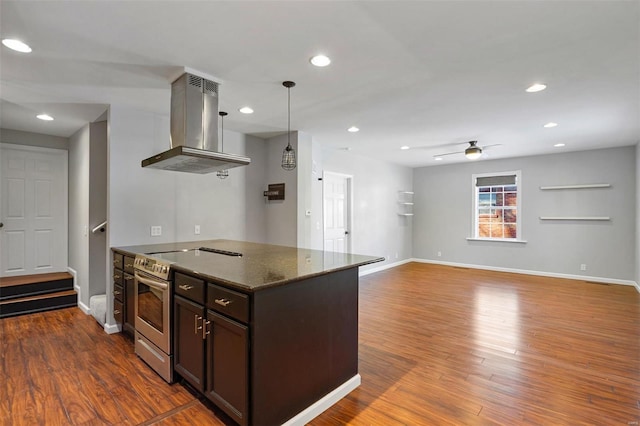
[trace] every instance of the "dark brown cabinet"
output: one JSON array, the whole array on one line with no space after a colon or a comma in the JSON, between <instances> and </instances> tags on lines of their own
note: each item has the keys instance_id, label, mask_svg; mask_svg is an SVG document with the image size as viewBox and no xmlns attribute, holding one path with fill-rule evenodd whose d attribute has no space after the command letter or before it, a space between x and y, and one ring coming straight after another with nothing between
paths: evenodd
<instances>
[{"instance_id":1,"label":"dark brown cabinet","mask_svg":"<svg viewBox=\"0 0 640 426\"><path fill-rule=\"evenodd\" d=\"M248 378L248 346L249 338L248 327L236 320L248 321L248 296L210 283L206 286L203 280L176 272L174 282L175 293L174 304L174 371L224 411L240 425L247 425L249 385Z\"/></svg>"},{"instance_id":2,"label":"dark brown cabinet","mask_svg":"<svg viewBox=\"0 0 640 426\"><path fill-rule=\"evenodd\" d=\"M113 294L113 305L114 309L113 313L116 324L121 326L121 330L133 337L135 329L135 316L134 277L133 272L134 257L125 255L114 251L113 256L113 283L114 287Z\"/></svg>"},{"instance_id":3,"label":"dark brown cabinet","mask_svg":"<svg viewBox=\"0 0 640 426\"><path fill-rule=\"evenodd\" d=\"M179 374L195 388L201 392L204 392L205 342L206 332L203 328L203 324L205 312L204 307L180 296L176 295L174 299L174 345L175 349L174 358L174 371Z\"/></svg>"},{"instance_id":4,"label":"dark brown cabinet","mask_svg":"<svg viewBox=\"0 0 640 426\"><path fill-rule=\"evenodd\" d=\"M248 327L209 310L207 310L207 326L209 330L206 347L207 369L206 396L222 409L237 422L242 425L247 425L248 401Z\"/></svg>"}]
</instances>

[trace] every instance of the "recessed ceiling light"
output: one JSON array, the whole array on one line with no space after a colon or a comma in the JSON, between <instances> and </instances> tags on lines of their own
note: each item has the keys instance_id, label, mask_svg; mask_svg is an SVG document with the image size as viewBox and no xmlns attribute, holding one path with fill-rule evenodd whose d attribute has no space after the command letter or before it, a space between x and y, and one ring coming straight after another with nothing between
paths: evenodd
<instances>
[{"instance_id":1,"label":"recessed ceiling light","mask_svg":"<svg viewBox=\"0 0 640 426\"><path fill-rule=\"evenodd\" d=\"M11 49L22 53L28 53L32 52L32 50L30 46L19 40L15 39L3 39L2 44Z\"/></svg>"},{"instance_id":2,"label":"recessed ceiling light","mask_svg":"<svg viewBox=\"0 0 640 426\"><path fill-rule=\"evenodd\" d=\"M359 131L360 130L359 128L355 126L352 126L346 130L349 132L350 132L354 133Z\"/></svg>"},{"instance_id":3,"label":"recessed ceiling light","mask_svg":"<svg viewBox=\"0 0 640 426\"><path fill-rule=\"evenodd\" d=\"M410 148L411 147L404 145L406 146L401 146L400 149L403 150L409 150Z\"/></svg>"},{"instance_id":4,"label":"recessed ceiling light","mask_svg":"<svg viewBox=\"0 0 640 426\"><path fill-rule=\"evenodd\" d=\"M541 84L537 83L532 85L526 89L526 92L532 93L541 91L546 89L547 86L545 84Z\"/></svg>"},{"instance_id":5,"label":"recessed ceiling light","mask_svg":"<svg viewBox=\"0 0 640 426\"><path fill-rule=\"evenodd\" d=\"M441 161L444 159L441 157L435 157L435 159L434 157L435 161Z\"/></svg>"},{"instance_id":6,"label":"recessed ceiling light","mask_svg":"<svg viewBox=\"0 0 640 426\"><path fill-rule=\"evenodd\" d=\"M36 116L39 119L45 121L53 121L54 119L53 117L47 114L40 114Z\"/></svg>"},{"instance_id":7,"label":"recessed ceiling light","mask_svg":"<svg viewBox=\"0 0 640 426\"><path fill-rule=\"evenodd\" d=\"M310 59L310 63L315 66L319 67L323 67L328 66L331 62L330 58L324 55L316 55Z\"/></svg>"},{"instance_id":8,"label":"recessed ceiling light","mask_svg":"<svg viewBox=\"0 0 640 426\"><path fill-rule=\"evenodd\" d=\"M240 108L239 111L240 112L244 114L251 114L255 111L253 109L247 106Z\"/></svg>"},{"instance_id":9,"label":"recessed ceiling light","mask_svg":"<svg viewBox=\"0 0 640 426\"><path fill-rule=\"evenodd\" d=\"M548 128L552 128L557 126L558 124L554 122L550 122L543 125L545 126L542 127Z\"/></svg>"},{"instance_id":10,"label":"recessed ceiling light","mask_svg":"<svg viewBox=\"0 0 640 426\"><path fill-rule=\"evenodd\" d=\"M553 145L555 146L553 147L563 147L566 145L563 143L558 143Z\"/></svg>"}]
</instances>

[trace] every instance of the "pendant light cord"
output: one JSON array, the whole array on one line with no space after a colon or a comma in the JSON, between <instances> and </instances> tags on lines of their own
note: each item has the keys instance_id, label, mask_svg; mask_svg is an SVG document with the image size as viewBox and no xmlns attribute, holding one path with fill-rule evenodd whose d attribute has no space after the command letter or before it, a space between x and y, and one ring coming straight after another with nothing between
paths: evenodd
<instances>
[{"instance_id":1,"label":"pendant light cord","mask_svg":"<svg viewBox=\"0 0 640 426\"><path fill-rule=\"evenodd\" d=\"M288 146L286 147L290 148L291 147L290 142L290 121L291 115L290 110L290 87L287 87L288 91Z\"/></svg>"}]
</instances>

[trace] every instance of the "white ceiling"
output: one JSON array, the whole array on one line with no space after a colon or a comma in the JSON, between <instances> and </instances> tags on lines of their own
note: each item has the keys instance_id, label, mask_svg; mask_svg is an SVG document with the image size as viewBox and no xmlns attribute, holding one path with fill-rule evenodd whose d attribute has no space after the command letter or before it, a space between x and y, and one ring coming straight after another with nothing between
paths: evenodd
<instances>
[{"instance_id":1,"label":"white ceiling","mask_svg":"<svg viewBox=\"0 0 640 426\"><path fill-rule=\"evenodd\" d=\"M287 129L287 92L280 82L293 79L298 85L291 90L291 128L306 132L323 144L412 167L466 161L462 155L447 156L443 162L434 162L433 155L464 149L466 140L479 140L479 145L502 144L488 151L489 159L629 145L640 142L640 2L636 1L242 1L1 1L0 6L0 37L21 39L34 48L32 54L22 54L0 47L0 127L68 137L85 124L101 115L109 104L121 104L169 116L170 82L185 66L220 79L220 109L229 112L224 128L265 137ZM310 56L321 52L332 58L331 66L317 69L308 63ZM547 91L531 94L524 91L533 82L547 83ZM34 117L44 111L56 117L54 122L42 122ZM239 114L238 109L247 104L256 110L252 115ZM356 134L345 131L352 124L362 129ZM553 129L541 127L550 120L559 124ZM553 148L559 142L567 144L564 148ZM413 149L400 151L402 144Z\"/></svg>"}]
</instances>

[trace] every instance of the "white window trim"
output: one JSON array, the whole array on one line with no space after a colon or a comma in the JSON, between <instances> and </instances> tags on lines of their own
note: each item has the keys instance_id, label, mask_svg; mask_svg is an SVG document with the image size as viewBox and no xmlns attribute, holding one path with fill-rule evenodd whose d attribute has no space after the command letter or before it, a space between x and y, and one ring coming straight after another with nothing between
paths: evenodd
<instances>
[{"instance_id":1,"label":"white window trim","mask_svg":"<svg viewBox=\"0 0 640 426\"><path fill-rule=\"evenodd\" d=\"M472 184L473 206L470 237L466 238L469 241L509 242L510 243L526 243L527 241L522 238L522 211L521 207L522 203L522 187L521 170L516 170L514 171L510 171L486 173L472 174L471 182ZM518 193L516 207L517 214L516 229L517 238L513 239L507 238L494 238L478 237L477 231L478 229L478 196L476 182L478 178L496 176L507 176L510 175L516 175L516 185L518 189Z\"/></svg>"}]
</instances>

